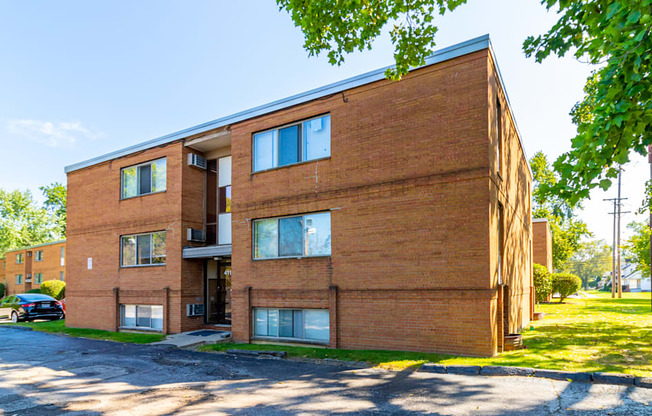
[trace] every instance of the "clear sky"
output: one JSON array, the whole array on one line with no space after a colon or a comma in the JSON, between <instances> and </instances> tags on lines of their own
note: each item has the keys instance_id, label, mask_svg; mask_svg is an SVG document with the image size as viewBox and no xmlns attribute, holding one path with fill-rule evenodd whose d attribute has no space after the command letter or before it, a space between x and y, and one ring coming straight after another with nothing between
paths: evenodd
<instances>
[{"instance_id":1,"label":"clear sky","mask_svg":"<svg viewBox=\"0 0 652 416\"><path fill-rule=\"evenodd\" d=\"M280 12L274 0L202 1L173 0L107 1L39 0L21 1L0 0L0 189L30 189L37 196L39 186L56 181L65 182L64 167L124 147L391 64L393 52L387 34L377 41L373 50L350 55L341 67L330 66L325 57L308 57L302 47L303 37L285 12ZM543 150L552 160L568 149L575 130L568 114L574 103L581 99L583 83L592 68L571 58L551 58L539 65L524 57L521 43L529 35L542 33L556 21L557 15L547 12L538 0L470 0L454 12L438 19L437 47L444 47L489 33L528 155ZM581 215L598 238L611 241L610 205L601 199L615 195L615 187L608 192L594 192ZM635 211L640 205L649 167L644 157L637 157L623 175L623 196L629 198L624 209ZM632 213L624 218L625 224L635 218Z\"/></svg>"}]
</instances>

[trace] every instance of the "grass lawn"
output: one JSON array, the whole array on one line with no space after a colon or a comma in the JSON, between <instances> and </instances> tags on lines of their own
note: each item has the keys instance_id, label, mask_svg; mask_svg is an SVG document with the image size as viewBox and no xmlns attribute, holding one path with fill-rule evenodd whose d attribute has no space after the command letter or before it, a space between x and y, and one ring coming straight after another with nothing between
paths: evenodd
<instances>
[{"instance_id":1,"label":"grass lawn","mask_svg":"<svg viewBox=\"0 0 652 416\"><path fill-rule=\"evenodd\" d=\"M324 349L268 345L222 343L200 347L203 351L220 351L232 348L287 351L290 357L317 358L330 358L351 361L364 361L384 368L400 369L429 362L447 364L520 366L524 367L593 372L597 371L625 373L640 376L652 377L652 314L650 310L650 293L623 293L623 299L611 299L610 293L590 291L597 298L567 299L565 304L552 303L537 306L537 311L546 313L545 320L531 322L532 329L528 328L523 331L524 343L527 349L505 353L493 358L472 358L439 354L388 351Z\"/></svg>"},{"instance_id":2,"label":"grass lawn","mask_svg":"<svg viewBox=\"0 0 652 416\"><path fill-rule=\"evenodd\" d=\"M70 336L112 341L128 343L144 344L163 340L166 336L159 334L148 334L108 331L91 329L75 328L69 328L65 327L65 320L56 320L58 321L34 322L22 322L15 324L5 324L9 325L29 327L36 331L66 334Z\"/></svg>"}]
</instances>

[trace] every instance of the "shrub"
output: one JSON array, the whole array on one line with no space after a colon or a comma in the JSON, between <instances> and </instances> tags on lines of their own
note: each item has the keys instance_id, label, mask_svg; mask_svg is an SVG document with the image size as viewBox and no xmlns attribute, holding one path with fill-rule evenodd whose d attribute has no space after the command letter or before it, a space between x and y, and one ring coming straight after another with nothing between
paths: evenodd
<instances>
[{"instance_id":1,"label":"shrub","mask_svg":"<svg viewBox=\"0 0 652 416\"><path fill-rule=\"evenodd\" d=\"M552 286L551 275L547 268L539 264L534 263L533 267L534 271L534 277L535 297L536 303L545 302L552 290Z\"/></svg>"},{"instance_id":2,"label":"shrub","mask_svg":"<svg viewBox=\"0 0 652 416\"><path fill-rule=\"evenodd\" d=\"M573 274L569 273L556 273L552 275L552 288L553 292L559 293L560 297L560 304L567 297L577 292L581 287L582 283L581 279L577 276Z\"/></svg>"},{"instance_id":3,"label":"shrub","mask_svg":"<svg viewBox=\"0 0 652 416\"><path fill-rule=\"evenodd\" d=\"M4 297L5 291L5 285L2 283L0 283L0 299Z\"/></svg>"},{"instance_id":4,"label":"shrub","mask_svg":"<svg viewBox=\"0 0 652 416\"><path fill-rule=\"evenodd\" d=\"M65 297L65 289L66 283L58 280L49 280L42 282L40 292L44 294L49 295L53 297L58 300L60 300Z\"/></svg>"},{"instance_id":5,"label":"shrub","mask_svg":"<svg viewBox=\"0 0 652 416\"><path fill-rule=\"evenodd\" d=\"M30 289L30 290L25 293L42 293L40 289Z\"/></svg>"}]
</instances>

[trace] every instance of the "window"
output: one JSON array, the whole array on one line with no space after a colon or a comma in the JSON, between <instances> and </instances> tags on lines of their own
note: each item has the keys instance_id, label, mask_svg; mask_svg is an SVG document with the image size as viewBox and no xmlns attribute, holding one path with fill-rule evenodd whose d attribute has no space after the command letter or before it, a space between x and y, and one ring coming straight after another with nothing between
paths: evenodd
<instances>
[{"instance_id":1,"label":"window","mask_svg":"<svg viewBox=\"0 0 652 416\"><path fill-rule=\"evenodd\" d=\"M325 115L280 128L254 134L253 139L253 171L257 172L306 161L330 157L330 140L331 136L330 115Z\"/></svg>"},{"instance_id":2,"label":"window","mask_svg":"<svg viewBox=\"0 0 652 416\"><path fill-rule=\"evenodd\" d=\"M218 200L218 244L231 244L231 156L218 159Z\"/></svg>"},{"instance_id":3,"label":"window","mask_svg":"<svg viewBox=\"0 0 652 416\"><path fill-rule=\"evenodd\" d=\"M298 216L268 219L254 220L254 259L269 258L315 256L327 256L331 254L331 233L330 212L317 213Z\"/></svg>"},{"instance_id":4,"label":"window","mask_svg":"<svg viewBox=\"0 0 652 416\"><path fill-rule=\"evenodd\" d=\"M41 273L36 273L34 274L35 284L41 284L43 281L43 274Z\"/></svg>"},{"instance_id":5,"label":"window","mask_svg":"<svg viewBox=\"0 0 652 416\"><path fill-rule=\"evenodd\" d=\"M65 247L62 246L60 252L60 265L61 267L65 266Z\"/></svg>"},{"instance_id":6,"label":"window","mask_svg":"<svg viewBox=\"0 0 652 416\"><path fill-rule=\"evenodd\" d=\"M43 259L43 251L41 250L39 250L35 252L35 261L38 262L42 261Z\"/></svg>"},{"instance_id":7,"label":"window","mask_svg":"<svg viewBox=\"0 0 652 416\"><path fill-rule=\"evenodd\" d=\"M320 342L329 342L329 311L322 309L308 309L304 310L282 309L269 309L257 308L253 310L254 317L253 322L253 331L254 337L287 338L298 340L306 340Z\"/></svg>"},{"instance_id":8,"label":"window","mask_svg":"<svg viewBox=\"0 0 652 416\"><path fill-rule=\"evenodd\" d=\"M121 172L122 176L122 199L153 193L166 191L166 158L156 160L131 167L123 168Z\"/></svg>"},{"instance_id":9,"label":"window","mask_svg":"<svg viewBox=\"0 0 652 416\"><path fill-rule=\"evenodd\" d=\"M156 265L164 265L166 260L166 232L156 232L152 233L122 236L121 239L121 251L122 267Z\"/></svg>"},{"instance_id":10,"label":"window","mask_svg":"<svg viewBox=\"0 0 652 416\"><path fill-rule=\"evenodd\" d=\"M503 141L502 111L500 100L497 96L496 101L496 138L497 142L496 151L496 167L498 174L502 173L501 164L502 163Z\"/></svg>"},{"instance_id":11,"label":"window","mask_svg":"<svg viewBox=\"0 0 652 416\"><path fill-rule=\"evenodd\" d=\"M16 264L23 264L24 260L24 254L22 253L16 255Z\"/></svg>"},{"instance_id":12,"label":"window","mask_svg":"<svg viewBox=\"0 0 652 416\"><path fill-rule=\"evenodd\" d=\"M17 274L15 277L16 286L17 285L19 285L23 283L23 275L21 274Z\"/></svg>"},{"instance_id":13,"label":"window","mask_svg":"<svg viewBox=\"0 0 652 416\"><path fill-rule=\"evenodd\" d=\"M162 331L163 329L163 307L159 305L129 305L121 304L120 307L121 327L125 328L148 329Z\"/></svg>"},{"instance_id":14,"label":"window","mask_svg":"<svg viewBox=\"0 0 652 416\"><path fill-rule=\"evenodd\" d=\"M60 273L60 281L65 281L64 277L64 273L62 270Z\"/></svg>"}]
</instances>

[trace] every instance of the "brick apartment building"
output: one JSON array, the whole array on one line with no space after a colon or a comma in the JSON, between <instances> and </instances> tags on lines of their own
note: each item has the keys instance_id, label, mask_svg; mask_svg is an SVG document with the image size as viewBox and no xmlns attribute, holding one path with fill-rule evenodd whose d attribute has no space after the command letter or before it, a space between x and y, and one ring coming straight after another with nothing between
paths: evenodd
<instances>
[{"instance_id":1,"label":"brick apartment building","mask_svg":"<svg viewBox=\"0 0 652 416\"><path fill-rule=\"evenodd\" d=\"M535 218L533 221L533 262L545 266L552 274L553 270L552 243L552 233L548 219L544 218Z\"/></svg>"},{"instance_id":2,"label":"brick apartment building","mask_svg":"<svg viewBox=\"0 0 652 416\"><path fill-rule=\"evenodd\" d=\"M0 282L5 283L5 296L11 294L24 293L32 289L39 289L41 283L48 280L60 280L65 281L66 277L65 265L66 259L66 242L63 240L54 242L11 250L6 253L4 259L0 260L2 263L3 273L0 277Z\"/></svg>"},{"instance_id":3,"label":"brick apartment building","mask_svg":"<svg viewBox=\"0 0 652 416\"><path fill-rule=\"evenodd\" d=\"M237 342L288 341L356 349L367 348L428 351L488 356L501 352L503 335L521 330L532 314L531 289L532 284L531 173L487 36L439 51L399 82L385 81L382 69L229 116L67 167L68 181L68 260L67 325L111 330L136 329L175 333L215 325L229 328Z\"/></svg>"}]
</instances>

